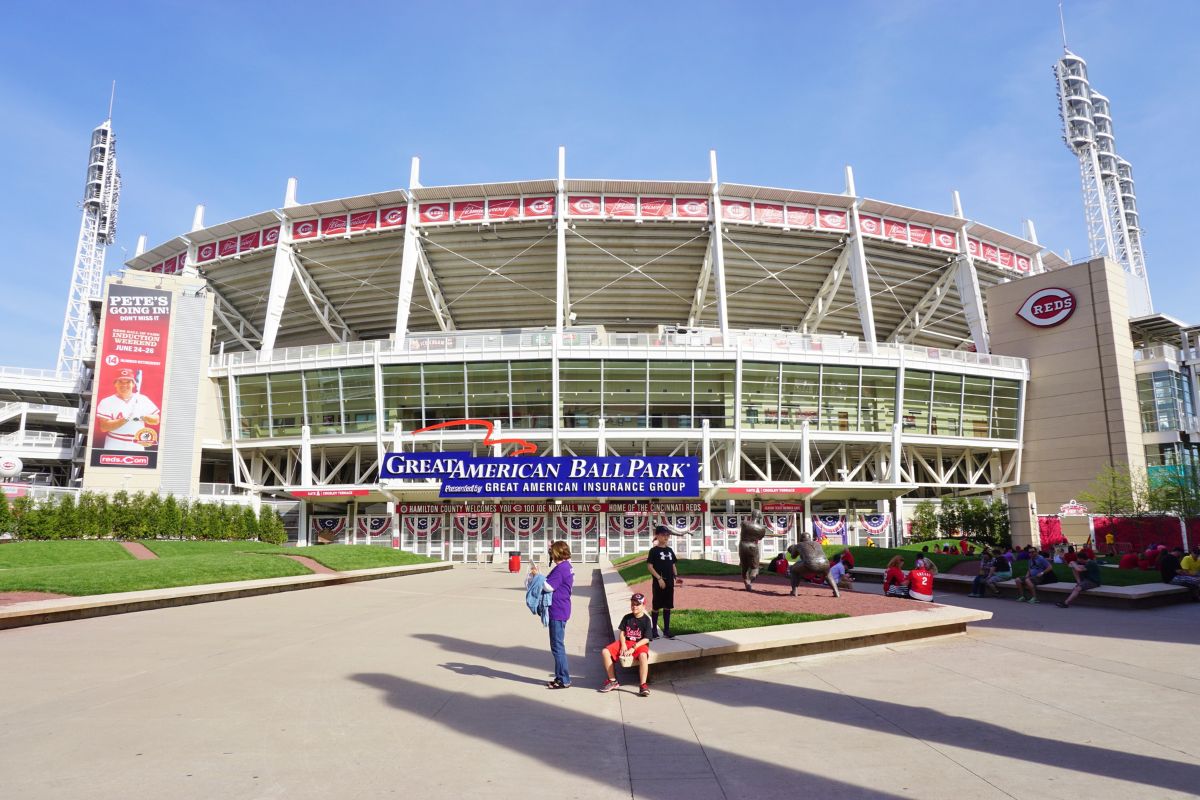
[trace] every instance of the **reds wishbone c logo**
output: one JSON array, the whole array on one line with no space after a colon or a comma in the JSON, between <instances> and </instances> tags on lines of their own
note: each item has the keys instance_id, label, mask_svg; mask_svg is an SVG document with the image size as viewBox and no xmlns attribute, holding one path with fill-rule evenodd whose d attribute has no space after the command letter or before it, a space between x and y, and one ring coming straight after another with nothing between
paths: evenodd
<instances>
[{"instance_id":1,"label":"reds wishbone c logo","mask_svg":"<svg viewBox=\"0 0 1200 800\"><path fill-rule=\"evenodd\" d=\"M577 212L586 214L595 213L597 210L597 205L591 198L580 198L575 201L575 208Z\"/></svg>"},{"instance_id":2,"label":"reds wishbone c logo","mask_svg":"<svg viewBox=\"0 0 1200 800\"><path fill-rule=\"evenodd\" d=\"M315 229L314 223L309 222L303 222L297 228L297 233L301 235L308 235L313 233Z\"/></svg>"},{"instance_id":3,"label":"reds wishbone c logo","mask_svg":"<svg viewBox=\"0 0 1200 800\"><path fill-rule=\"evenodd\" d=\"M529 208L532 213L539 214L545 214L549 212L550 208L549 201L544 199L538 199L533 201L529 204Z\"/></svg>"},{"instance_id":4,"label":"reds wishbone c logo","mask_svg":"<svg viewBox=\"0 0 1200 800\"><path fill-rule=\"evenodd\" d=\"M385 220L389 223L397 223L401 220L402 214L398 209L394 209L385 215Z\"/></svg>"},{"instance_id":5,"label":"reds wishbone c logo","mask_svg":"<svg viewBox=\"0 0 1200 800\"><path fill-rule=\"evenodd\" d=\"M945 248L950 248L954 246L954 239L950 234L944 233L939 233L937 237L939 245Z\"/></svg>"},{"instance_id":6,"label":"reds wishbone c logo","mask_svg":"<svg viewBox=\"0 0 1200 800\"><path fill-rule=\"evenodd\" d=\"M1068 290L1054 287L1039 290L1030 295L1018 311L1017 315L1032 325L1039 327L1053 327L1066 321L1074 312L1076 305L1075 297Z\"/></svg>"},{"instance_id":7,"label":"reds wishbone c logo","mask_svg":"<svg viewBox=\"0 0 1200 800\"><path fill-rule=\"evenodd\" d=\"M868 233L876 233L878 229L876 221L872 219L868 219L864 218L859 222L863 230Z\"/></svg>"},{"instance_id":8,"label":"reds wishbone c logo","mask_svg":"<svg viewBox=\"0 0 1200 800\"><path fill-rule=\"evenodd\" d=\"M264 237L265 242L268 244L273 244L277 242L279 233L277 229L272 229L274 230L267 231Z\"/></svg>"},{"instance_id":9,"label":"reds wishbone c logo","mask_svg":"<svg viewBox=\"0 0 1200 800\"><path fill-rule=\"evenodd\" d=\"M683 205L684 212L689 215L697 216L703 213L703 210L700 203L695 201L688 201Z\"/></svg>"}]
</instances>

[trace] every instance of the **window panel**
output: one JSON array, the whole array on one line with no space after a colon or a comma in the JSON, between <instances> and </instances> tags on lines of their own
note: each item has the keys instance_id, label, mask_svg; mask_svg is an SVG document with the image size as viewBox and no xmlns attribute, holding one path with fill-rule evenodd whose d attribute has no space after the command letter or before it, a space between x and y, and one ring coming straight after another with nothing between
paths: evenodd
<instances>
[{"instance_id":1,"label":"window panel","mask_svg":"<svg viewBox=\"0 0 1200 800\"><path fill-rule=\"evenodd\" d=\"M743 424L748 427L761 429L777 428L779 423L780 364L774 363L744 362L742 369L742 402Z\"/></svg>"},{"instance_id":2,"label":"window panel","mask_svg":"<svg viewBox=\"0 0 1200 800\"><path fill-rule=\"evenodd\" d=\"M236 386L238 397L239 423L239 436L246 438L265 438L270 435L269 424L269 414L266 375L248 375L236 378Z\"/></svg>"},{"instance_id":3,"label":"window panel","mask_svg":"<svg viewBox=\"0 0 1200 800\"><path fill-rule=\"evenodd\" d=\"M219 416L224 439L227 441L231 438L231 429L229 415L229 378L219 378L217 381L217 400Z\"/></svg>"},{"instance_id":4,"label":"window panel","mask_svg":"<svg viewBox=\"0 0 1200 800\"><path fill-rule=\"evenodd\" d=\"M857 367L835 367L827 366L822 368L822 412L820 422L820 429L847 432L859 430L858 408L859 392L859 371Z\"/></svg>"},{"instance_id":5,"label":"window panel","mask_svg":"<svg viewBox=\"0 0 1200 800\"><path fill-rule=\"evenodd\" d=\"M396 365L382 367L382 380L384 396L384 410L388 433L399 422L404 430L410 431L423 427L421 384L421 367L417 365Z\"/></svg>"},{"instance_id":6,"label":"window panel","mask_svg":"<svg viewBox=\"0 0 1200 800\"><path fill-rule=\"evenodd\" d=\"M965 376L963 383L962 435L967 437L988 438L990 434L989 423L992 380L988 378L973 376Z\"/></svg>"},{"instance_id":7,"label":"window panel","mask_svg":"<svg viewBox=\"0 0 1200 800\"><path fill-rule=\"evenodd\" d=\"M1017 424L1019 412L1020 394L1020 385L1018 381L1002 380L998 379L994 381L992 412L992 436L996 438L1017 439Z\"/></svg>"},{"instance_id":8,"label":"window panel","mask_svg":"<svg viewBox=\"0 0 1200 800\"><path fill-rule=\"evenodd\" d=\"M551 361L515 361L510 364L512 405L512 426L519 429L548 428L552 427L552 378Z\"/></svg>"},{"instance_id":9,"label":"window panel","mask_svg":"<svg viewBox=\"0 0 1200 800\"><path fill-rule=\"evenodd\" d=\"M503 362L467 363L468 412L470 417L489 421L500 420L505 427L509 427L509 407L508 362Z\"/></svg>"},{"instance_id":10,"label":"window panel","mask_svg":"<svg viewBox=\"0 0 1200 800\"><path fill-rule=\"evenodd\" d=\"M704 419L708 420L710 428L728 428L733 426L735 369L734 363L727 361L697 361L694 365L694 413L696 427L701 427Z\"/></svg>"},{"instance_id":11,"label":"window panel","mask_svg":"<svg viewBox=\"0 0 1200 800\"><path fill-rule=\"evenodd\" d=\"M342 368L341 375L346 432L374 432L376 420L374 370L371 366L359 368Z\"/></svg>"},{"instance_id":12,"label":"window panel","mask_svg":"<svg viewBox=\"0 0 1200 800\"><path fill-rule=\"evenodd\" d=\"M861 430L869 432L890 432L895 420L896 370L887 368L873 368L863 367L862 372L861 411L862 417Z\"/></svg>"},{"instance_id":13,"label":"window panel","mask_svg":"<svg viewBox=\"0 0 1200 800\"><path fill-rule=\"evenodd\" d=\"M563 426L580 428L597 427L601 409L601 361L560 361L560 395L563 417Z\"/></svg>"},{"instance_id":14,"label":"window panel","mask_svg":"<svg viewBox=\"0 0 1200 800\"><path fill-rule=\"evenodd\" d=\"M604 372L603 401L603 413L607 424L613 427L628 428L632 427L641 428L647 427L646 401L647 381L647 365L645 361L627 361L605 360L603 364Z\"/></svg>"},{"instance_id":15,"label":"window panel","mask_svg":"<svg viewBox=\"0 0 1200 800\"><path fill-rule=\"evenodd\" d=\"M427 364L423 366L425 421L426 426L442 422L463 419L466 415L464 388L464 364Z\"/></svg>"},{"instance_id":16,"label":"window panel","mask_svg":"<svg viewBox=\"0 0 1200 800\"><path fill-rule=\"evenodd\" d=\"M304 375L307 419L312 435L338 434L342 432L341 387L337 369L306 371Z\"/></svg>"},{"instance_id":17,"label":"window panel","mask_svg":"<svg viewBox=\"0 0 1200 800\"><path fill-rule=\"evenodd\" d=\"M947 436L960 436L961 432L962 376L935 373L933 382L931 431L932 435Z\"/></svg>"},{"instance_id":18,"label":"window panel","mask_svg":"<svg viewBox=\"0 0 1200 800\"><path fill-rule=\"evenodd\" d=\"M273 436L300 436L304 417L304 397L301 373L276 373L268 376L271 405L271 430Z\"/></svg>"},{"instance_id":19,"label":"window panel","mask_svg":"<svg viewBox=\"0 0 1200 800\"><path fill-rule=\"evenodd\" d=\"M783 404L780 414L782 428L790 430L801 430L803 421L808 421L812 427L817 427L819 419L820 366L784 364L782 368L783 372L783 384L782 388Z\"/></svg>"},{"instance_id":20,"label":"window panel","mask_svg":"<svg viewBox=\"0 0 1200 800\"><path fill-rule=\"evenodd\" d=\"M650 426L664 428L694 428L692 409L691 361L677 362L649 361L649 382Z\"/></svg>"},{"instance_id":21,"label":"window panel","mask_svg":"<svg viewBox=\"0 0 1200 800\"><path fill-rule=\"evenodd\" d=\"M903 431L917 434L928 434L930 426L930 398L932 387L932 373L918 370L907 370L905 374L904 407L902 418Z\"/></svg>"}]
</instances>

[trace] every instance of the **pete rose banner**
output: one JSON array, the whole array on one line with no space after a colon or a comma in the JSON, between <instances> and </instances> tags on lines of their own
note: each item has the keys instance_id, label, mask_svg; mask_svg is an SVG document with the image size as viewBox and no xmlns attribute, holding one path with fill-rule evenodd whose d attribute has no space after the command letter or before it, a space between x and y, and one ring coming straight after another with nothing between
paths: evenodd
<instances>
[{"instance_id":1,"label":"pete rose banner","mask_svg":"<svg viewBox=\"0 0 1200 800\"><path fill-rule=\"evenodd\" d=\"M632 457L616 456L594 457L476 457L466 452L426 452L422 453L387 453L379 474L380 481L437 479L441 481L440 498L534 497L539 498L588 497L664 497L693 498L699 496L699 462L697 457Z\"/></svg>"},{"instance_id":2,"label":"pete rose banner","mask_svg":"<svg viewBox=\"0 0 1200 800\"><path fill-rule=\"evenodd\" d=\"M105 300L104 336L99 353L99 367L94 389L96 402L91 434L92 448L91 467L156 468L157 461L166 357L170 327L171 292L110 283Z\"/></svg>"}]
</instances>

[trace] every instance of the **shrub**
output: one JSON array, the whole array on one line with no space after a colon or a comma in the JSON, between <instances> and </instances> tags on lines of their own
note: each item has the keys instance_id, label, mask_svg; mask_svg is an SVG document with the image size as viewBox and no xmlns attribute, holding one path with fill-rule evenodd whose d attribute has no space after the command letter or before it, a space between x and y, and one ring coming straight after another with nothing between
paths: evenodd
<instances>
[{"instance_id":1,"label":"shrub","mask_svg":"<svg viewBox=\"0 0 1200 800\"><path fill-rule=\"evenodd\" d=\"M0 533L11 532L12 526L12 516L7 496L2 492L0 492Z\"/></svg>"},{"instance_id":2,"label":"shrub","mask_svg":"<svg viewBox=\"0 0 1200 800\"><path fill-rule=\"evenodd\" d=\"M287 542L286 530L281 516L273 509L263 504L260 510L258 532L259 540L266 543L281 545Z\"/></svg>"},{"instance_id":3,"label":"shrub","mask_svg":"<svg viewBox=\"0 0 1200 800\"><path fill-rule=\"evenodd\" d=\"M911 540L917 542L937 539L939 535L939 521L934 504L928 500L923 500L915 507L911 527Z\"/></svg>"}]
</instances>

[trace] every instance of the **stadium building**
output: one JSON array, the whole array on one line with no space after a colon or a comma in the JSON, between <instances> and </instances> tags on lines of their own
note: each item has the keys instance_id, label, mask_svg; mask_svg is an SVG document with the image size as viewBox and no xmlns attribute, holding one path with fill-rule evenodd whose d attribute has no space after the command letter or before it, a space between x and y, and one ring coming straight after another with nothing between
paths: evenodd
<instances>
[{"instance_id":1,"label":"stadium building","mask_svg":"<svg viewBox=\"0 0 1200 800\"><path fill-rule=\"evenodd\" d=\"M282 207L208 226L200 207L190 230L139 253L85 305L95 331L74 372L7 371L2 382L4 447L49 482L105 491L143 490L281 504L298 544L357 540L473 562L514 550L536 557L555 538L567 538L581 560L642 550L659 522L673 527L681 554L721 558L736 547L738 521L755 507L764 512L774 536L764 550L781 550L803 528L851 542L902 538L915 502L952 496L1006 497L1016 541L1036 540L1036 516L1068 505L1104 463L1159 467L1196 463L1197 329L1150 311L1146 274L1102 255L1074 265L1040 246L1029 222L1020 236L966 217L955 194L952 214L912 208L859 195L848 167L843 192L829 193L721 182L713 153L707 181L571 179L561 149L555 178L425 187L415 158L409 188L303 204L289 180ZM423 473L393 474L392 462L430 463L439 452L459 458L578 459L592 465L689 463L692 482L602 483L585 492L538 491L495 481L446 491L446 481ZM39 436L53 438L58 451L41 460L20 450ZM1081 91L1070 82L1075 63L1064 57L1065 109Z\"/></svg>"}]
</instances>

